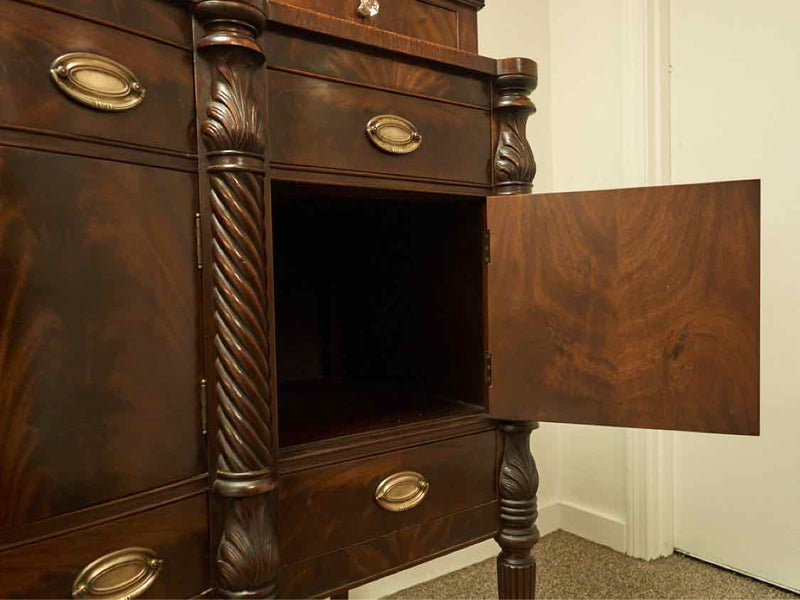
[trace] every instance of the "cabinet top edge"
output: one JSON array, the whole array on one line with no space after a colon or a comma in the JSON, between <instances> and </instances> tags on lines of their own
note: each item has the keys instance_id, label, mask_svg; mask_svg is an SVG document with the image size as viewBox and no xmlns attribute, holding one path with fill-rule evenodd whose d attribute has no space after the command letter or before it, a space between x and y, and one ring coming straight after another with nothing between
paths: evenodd
<instances>
[{"instance_id":1,"label":"cabinet top edge","mask_svg":"<svg viewBox=\"0 0 800 600\"><path fill-rule=\"evenodd\" d=\"M267 27L279 25L299 29L371 47L376 48L451 67L493 77L498 74L497 60L487 57L442 45L367 26L335 17L296 7L276 1L270 1L267 6Z\"/></svg>"},{"instance_id":2,"label":"cabinet top edge","mask_svg":"<svg viewBox=\"0 0 800 600\"><path fill-rule=\"evenodd\" d=\"M632 192L644 190L654 190L662 188L669 188L673 189L686 188L696 188L705 186L742 185L746 184L760 186L762 181L760 178L744 178L746 179L720 180L646 185L637 185L614 188L596 188L561 190L556 190L545 192L541 192L535 191L530 194L522 194L530 196L573 196L584 195L588 193L597 194L614 194Z\"/></svg>"}]
</instances>

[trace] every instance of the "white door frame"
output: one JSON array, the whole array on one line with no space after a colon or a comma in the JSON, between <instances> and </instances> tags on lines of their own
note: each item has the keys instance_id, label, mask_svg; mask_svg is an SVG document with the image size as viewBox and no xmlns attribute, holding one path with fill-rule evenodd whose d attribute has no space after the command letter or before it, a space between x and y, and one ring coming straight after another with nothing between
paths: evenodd
<instances>
[{"instance_id":1,"label":"white door frame","mask_svg":"<svg viewBox=\"0 0 800 600\"><path fill-rule=\"evenodd\" d=\"M671 180L670 147L670 0L623 0L624 45L623 60L623 176L625 185L633 186L669 184ZM674 550L674 517L673 434L669 432L631 429L626 432L627 445L626 485L627 491L626 554L648 560L672 554Z\"/></svg>"}]
</instances>

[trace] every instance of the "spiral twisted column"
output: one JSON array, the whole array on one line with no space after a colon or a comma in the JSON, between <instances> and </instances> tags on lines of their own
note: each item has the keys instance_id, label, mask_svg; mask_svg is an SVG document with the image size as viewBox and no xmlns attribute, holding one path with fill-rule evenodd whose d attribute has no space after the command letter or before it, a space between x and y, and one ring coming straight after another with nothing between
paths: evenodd
<instances>
[{"instance_id":1,"label":"spiral twisted column","mask_svg":"<svg viewBox=\"0 0 800 600\"><path fill-rule=\"evenodd\" d=\"M529 96L536 89L538 82L538 64L530 59L518 58L498 60L498 75L494 85L494 107L498 139L494 159L494 177L495 195L523 194L532 192L532 183L536 174L536 165L532 149L528 141L526 130L529 117L536 112L536 108Z\"/></svg>"},{"instance_id":2,"label":"spiral twisted column","mask_svg":"<svg viewBox=\"0 0 800 600\"><path fill-rule=\"evenodd\" d=\"M499 598L504 599L531 599L535 597L536 577L536 564L532 551L533 547L539 539L539 532L536 523L538 512L536 495L539 487L539 476L530 448L530 434L539 424L534 422L502 422L499 427L503 437L503 451L499 481L500 509L501 528L495 538L502 550L497 560Z\"/></svg>"},{"instance_id":3,"label":"spiral twisted column","mask_svg":"<svg viewBox=\"0 0 800 600\"><path fill-rule=\"evenodd\" d=\"M262 114L263 96L256 91L265 56L257 41L265 23L263 0L197 0L193 10L205 33L196 44L210 71L210 95L204 100L205 114L200 130L205 147L211 216L211 265L214 335L213 342L215 429L217 456L213 489L221 498L222 525L217 547L216 566L217 589L223 596L236 598L275 597L279 559L273 506L276 484L273 424L274 394L270 384L270 343L265 220L265 130Z\"/></svg>"}]
</instances>

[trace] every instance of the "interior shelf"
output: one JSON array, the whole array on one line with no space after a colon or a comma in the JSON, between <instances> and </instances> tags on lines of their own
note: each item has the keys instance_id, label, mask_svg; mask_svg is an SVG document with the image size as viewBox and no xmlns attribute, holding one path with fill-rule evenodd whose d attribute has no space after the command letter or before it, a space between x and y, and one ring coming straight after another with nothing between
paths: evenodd
<instances>
[{"instance_id":1,"label":"interior shelf","mask_svg":"<svg viewBox=\"0 0 800 600\"><path fill-rule=\"evenodd\" d=\"M285 447L304 444L335 437L385 429L448 417L464 416L482 413L482 407L453 399L430 394L422 390L383 383L368 383L323 379L288 382L279 386L280 444ZM312 405L315 410L307 410Z\"/></svg>"}]
</instances>

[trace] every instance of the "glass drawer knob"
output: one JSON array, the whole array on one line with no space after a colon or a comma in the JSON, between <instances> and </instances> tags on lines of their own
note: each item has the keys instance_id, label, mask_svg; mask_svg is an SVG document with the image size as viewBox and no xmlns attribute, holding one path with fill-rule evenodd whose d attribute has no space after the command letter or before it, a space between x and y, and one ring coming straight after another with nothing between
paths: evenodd
<instances>
[{"instance_id":1,"label":"glass drawer knob","mask_svg":"<svg viewBox=\"0 0 800 600\"><path fill-rule=\"evenodd\" d=\"M360 0L358 8L358 14L363 18L367 18L374 17L379 14L380 6L379 0Z\"/></svg>"}]
</instances>

